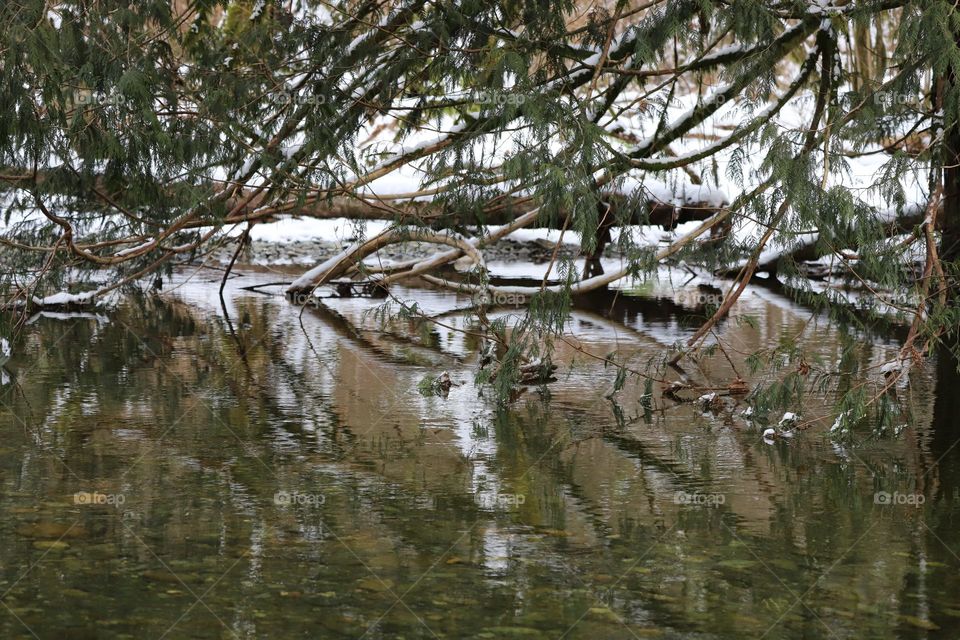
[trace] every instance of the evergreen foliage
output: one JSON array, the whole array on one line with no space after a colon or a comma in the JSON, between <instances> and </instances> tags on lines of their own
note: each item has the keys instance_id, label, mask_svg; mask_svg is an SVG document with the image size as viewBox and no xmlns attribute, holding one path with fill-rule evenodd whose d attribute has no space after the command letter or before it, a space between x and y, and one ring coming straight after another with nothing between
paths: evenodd
<instances>
[{"instance_id":1,"label":"evergreen foliage","mask_svg":"<svg viewBox=\"0 0 960 640\"><path fill-rule=\"evenodd\" d=\"M813 255L832 256L847 280L868 285L855 321L892 310L915 325L903 357L927 354L960 324L957 294L960 184L950 184L960 112L960 15L943 0L785 1L619 0L590 11L574 0L339 0L329 1L11 0L0 6L0 165L4 224L0 294L8 305L68 289L106 294L206 254L239 228L289 215L327 216L344 202L372 207L362 188L377 177L414 162L427 176L421 187L430 205L385 204L398 226L477 234L475 223L539 207L537 222L578 234L587 253L598 249L601 223L623 224L650 216L650 180L672 185L685 175L712 186L722 178L742 189L717 211L732 232L677 244L665 258L747 277L760 266L764 246L783 246L775 270L806 300L842 315L850 309L809 287L791 254L807 233L818 231ZM499 373L482 373L503 398L531 361L550 376L550 337L560 333L583 276L574 264L562 264L563 284L535 295L518 325L492 326ZM677 153L671 148L733 104L741 123L695 153ZM867 195L838 186L859 158L880 154L885 158ZM630 276L649 277L662 259L623 233L618 248L628 258ZM790 374L765 391L760 407L780 406L802 394L803 376ZM840 394L844 425L859 422L867 396ZM773 119L791 104L804 104L803 124L786 128ZM923 175L928 202L909 202L904 184ZM634 116L648 123L642 138L623 138L621 122ZM377 126L391 131L396 144L364 143ZM669 108L678 98L696 96L693 108L679 118ZM409 137L436 128L435 142L399 145ZM481 268L464 282L482 289L489 285ZM909 220L891 241L898 217ZM878 199L895 215L880 216ZM878 47L858 41L865 32Z\"/></svg>"}]
</instances>

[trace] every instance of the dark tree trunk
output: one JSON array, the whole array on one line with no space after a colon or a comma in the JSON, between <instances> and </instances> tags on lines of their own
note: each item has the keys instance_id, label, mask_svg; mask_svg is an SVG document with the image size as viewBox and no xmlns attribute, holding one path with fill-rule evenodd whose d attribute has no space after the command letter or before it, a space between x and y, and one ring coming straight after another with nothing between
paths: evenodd
<instances>
[{"instance_id":1,"label":"dark tree trunk","mask_svg":"<svg viewBox=\"0 0 960 640\"><path fill-rule=\"evenodd\" d=\"M957 98L960 93L960 69L951 69L941 81L936 83L934 93L934 108L943 113L944 127L943 135L944 143L942 164L943 170L943 205L940 222L941 238L939 253L948 282L948 295L951 305L960 304L960 283L957 278L960 271L960 105ZM944 345L956 355L960 350L960 327L954 327L943 337ZM960 33L955 33L955 40L960 48Z\"/></svg>"},{"instance_id":2,"label":"dark tree trunk","mask_svg":"<svg viewBox=\"0 0 960 640\"><path fill-rule=\"evenodd\" d=\"M956 121L951 121L945 132L944 153L944 199L942 213L942 234L940 250L940 256L944 262L958 265L960 257L960 127Z\"/></svg>"},{"instance_id":3,"label":"dark tree trunk","mask_svg":"<svg viewBox=\"0 0 960 640\"><path fill-rule=\"evenodd\" d=\"M937 354L935 400L934 398L931 449L934 456L939 460L938 467L944 491L952 496L955 492L960 497L960 443L958 443L958 432L960 432L960 395L956 392L960 384L960 363L954 355L944 349L940 349Z\"/></svg>"}]
</instances>

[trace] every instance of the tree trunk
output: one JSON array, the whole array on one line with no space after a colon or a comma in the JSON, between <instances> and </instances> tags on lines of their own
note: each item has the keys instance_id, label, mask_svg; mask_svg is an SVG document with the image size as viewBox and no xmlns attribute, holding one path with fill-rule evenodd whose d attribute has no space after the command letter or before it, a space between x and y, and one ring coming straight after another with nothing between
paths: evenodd
<instances>
[{"instance_id":1,"label":"tree trunk","mask_svg":"<svg viewBox=\"0 0 960 640\"><path fill-rule=\"evenodd\" d=\"M939 253L948 281L948 297L952 306L960 303L960 293L956 275L960 266L960 123L958 117L959 109L955 97L960 89L960 80L957 69L951 69L940 84L940 89L936 91L935 104L943 114L944 126L944 147L942 160L944 196L941 225L941 238ZM945 346L957 353L960 342L960 328L955 327L943 336ZM955 40L960 47L960 33L955 33Z\"/></svg>"},{"instance_id":2,"label":"tree trunk","mask_svg":"<svg viewBox=\"0 0 960 640\"><path fill-rule=\"evenodd\" d=\"M951 117L944 136L944 154L943 163L944 197L941 228L942 232L939 254L942 260L955 266L960 266L958 262L960 258L960 127L955 119ZM952 294L957 295L956 286Z\"/></svg>"}]
</instances>

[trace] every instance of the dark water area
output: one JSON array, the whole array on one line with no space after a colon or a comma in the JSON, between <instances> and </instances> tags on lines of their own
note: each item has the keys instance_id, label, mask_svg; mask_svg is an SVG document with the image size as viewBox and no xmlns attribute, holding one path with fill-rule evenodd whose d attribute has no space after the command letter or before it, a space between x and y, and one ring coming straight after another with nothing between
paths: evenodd
<instances>
[{"instance_id":1,"label":"dark water area","mask_svg":"<svg viewBox=\"0 0 960 640\"><path fill-rule=\"evenodd\" d=\"M679 301L649 304L649 292L621 292L618 300L583 304L572 320L575 343L558 345L559 371L548 398L532 389L503 409L471 382L478 358L476 339L442 327L395 320L384 332L371 312L383 300L331 300L325 308L300 310L283 299L238 288L276 277L247 273L228 290L229 323L216 297L217 274L185 277L162 298L130 298L108 313L37 317L16 345L0 395L0 638L785 638L955 638L960 636L960 393L955 367L944 360L914 374L900 396L914 410L898 437L861 433L844 445L830 439L831 399L812 390L796 410L818 422L804 432L768 444L735 399L718 411L656 398L655 411L643 411L643 385L632 382L609 400L613 374L594 358L616 351L638 368L689 332L691 307ZM717 354L689 373L701 381L725 384L751 351L791 334L825 362L838 362L844 331L773 294L756 289L737 310L755 321L723 323L729 358ZM405 291L427 313L444 314L444 323L457 328L457 296L433 291ZM862 369L893 358L897 343L864 336L852 354ZM445 369L457 383L447 397L421 394L417 385Z\"/></svg>"}]
</instances>

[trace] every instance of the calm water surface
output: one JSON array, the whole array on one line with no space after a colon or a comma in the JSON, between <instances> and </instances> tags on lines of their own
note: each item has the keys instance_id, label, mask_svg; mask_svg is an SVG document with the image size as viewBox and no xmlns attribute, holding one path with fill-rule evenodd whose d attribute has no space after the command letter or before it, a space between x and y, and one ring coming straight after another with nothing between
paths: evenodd
<instances>
[{"instance_id":1,"label":"calm water surface","mask_svg":"<svg viewBox=\"0 0 960 640\"><path fill-rule=\"evenodd\" d=\"M0 638L953 638L960 637L960 446L960 391L930 371L920 373L903 393L915 414L897 439L858 434L858 444L841 448L827 438L830 417L789 440L767 444L733 404L712 412L655 397L655 410L645 413L634 381L610 401L613 373L592 357L617 351L638 368L689 331L689 311L663 298L656 302L626 294L588 305L574 319L578 342L560 345L561 370L548 398L531 389L503 411L473 385L476 339L440 328L395 322L386 334L375 332L374 300L341 300L301 313L281 298L238 289L276 276L251 274L236 280L228 299L229 324L216 298L216 275L199 274L161 299L132 299L99 316L38 316L17 345L0 394ZM771 293L755 289L738 311L755 319L723 327L733 365L745 372L744 354L794 333L812 354L830 362L841 356L842 331ZM893 356L896 343L858 335L842 366L866 368ZM404 292L454 327L464 319L451 311L467 301L435 292ZM724 385L731 379L730 361L717 355L687 373L699 383ZM460 383L445 397L420 395L418 382L445 369ZM814 393L798 409L807 417L827 416L830 408ZM922 499L924 504L876 504L878 491Z\"/></svg>"}]
</instances>

